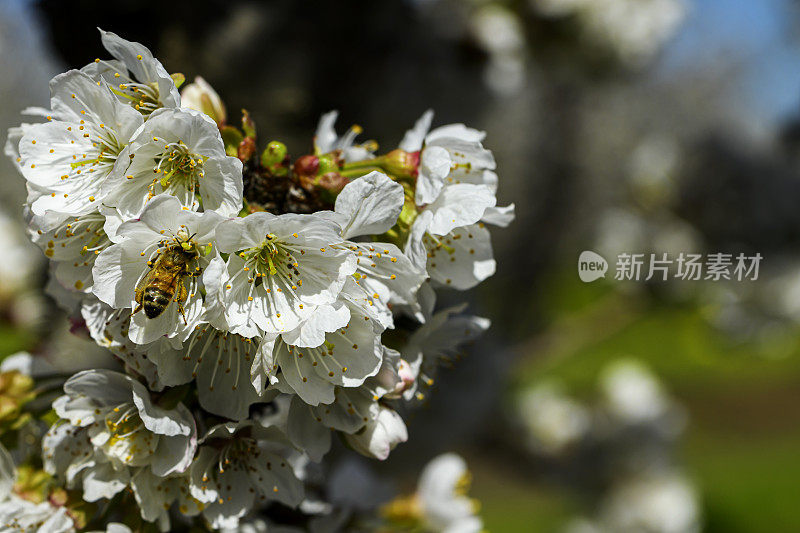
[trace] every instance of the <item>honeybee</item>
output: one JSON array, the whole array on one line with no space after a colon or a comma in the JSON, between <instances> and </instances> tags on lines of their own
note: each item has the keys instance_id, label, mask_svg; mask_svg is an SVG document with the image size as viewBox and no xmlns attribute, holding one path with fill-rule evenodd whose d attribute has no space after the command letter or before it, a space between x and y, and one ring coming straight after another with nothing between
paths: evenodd
<instances>
[{"instance_id":1,"label":"honeybee","mask_svg":"<svg viewBox=\"0 0 800 533\"><path fill-rule=\"evenodd\" d=\"M157 250L155 259L148 260L148 265L151 269L138 283L135 290L135 302L138 304L133 314L143 309L147 318L153 319L161 315L172 301L176 303L185 323L186 319L185 312L183 305L187 298L188 292L184 282L185 277L197 277L201 271L200 267L191 269L190 264L200 255L189 237L180 234L174 238L174 242L160 245L163 249Z\"/></svg>"}]
</instances>

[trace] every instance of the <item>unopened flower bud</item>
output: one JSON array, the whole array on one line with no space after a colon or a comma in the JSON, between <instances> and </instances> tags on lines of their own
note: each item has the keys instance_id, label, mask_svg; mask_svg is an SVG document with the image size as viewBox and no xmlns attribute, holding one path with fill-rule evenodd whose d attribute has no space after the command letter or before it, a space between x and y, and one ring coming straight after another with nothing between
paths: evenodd
<instances>
[{"instance_id":1,"label":"unopened flower bud","mask_svg":"<svg viewBox=\"0 0 800 533\"><path fill-rule=\"evenodd\" d=\"M398 371L398 375L402 381L403 390L406 390L412 386L416 380L416 375L414 371L410 365L405 359L401 359L399 365Z\"/></svg>"},{"instance_id":2,"label":"unopened flower bud","mask_svg":"<svg viewBox=\"0 0 800 533\"><path fill-rule=\"evenodd\" d=\"M384 169L397 177L404 177L413 178L417 176L420 159L420 151L408 152L399 149L395 149L382 157Z\"/></svg>"},{"instance_id":3,"label":"unopened flower bud","mask_svg":"<svg viewBox=\"0 0 800 533\"><path fill-rule=\"evenodd\" d=\"M337 172L339 169L335 156L331 154L327 154L325 155L319 156L319 167L317 173L321 175L327 174L333 172Z\"/></svg>"},{"instance_id":4,"label":"unopened flower bud","mask_svg":"<svg viewBox=\"0 0 800 533\"><path fill-rule=\"evenodd\" d=\"M253 157L255 153L257 148L253 137L247 136L239 143L237 151L237 157L243 162L249 161Z\"/></svg>"},{"instance_id":5,"label":"unopened flower bud","mask_svg":"<svg viewBox=\"0 0 800 533\"><path fill-rule=\"evenodd\" d=\"M214 89L201 77L197 76L193 82L185 87L181 93L181 106L185 108L193 109L204 113L211 117L218 124L224 124L226 120L226 109L221 99Z\"/></svg>"},{"instance_id":6,"label":"unopened flower bud","mask_svg":"<svg viewBox=\"0 0 800 533\"><path fill-rule=\"evenodd\" d=\"M284 162L287 154L287 148L285 144L279 141L271 141L263 152L262 152L260 161L262 166L267 168L271 168Z\"/></svg>"},{"instance_id":7,"label":"unopened flower bud","mask_svg":"<svg viewBox=\"0 0 800 533\"><path fill-rule=\"evenodd\" d=\"M384 396L388 399L396 399L402 397L404 392L412 388L416 381L417 376L414 370L408 362L404 359L400 359L397 371L397 376L400 381L396 382L392 391Z\"/></svg>"},{"instance_id":8,"label":"unopened flower bud","mask_svg":"<svg viewBox=\"0 0 800 533\"><path fill-rule=\"evenodd\" d=\"M294 164L294 172L298 177L305 178L316 176L319 170L320 164L320 160L318 156L312 155L304 155L297 159Z\"/></svg>"}]
</instances>

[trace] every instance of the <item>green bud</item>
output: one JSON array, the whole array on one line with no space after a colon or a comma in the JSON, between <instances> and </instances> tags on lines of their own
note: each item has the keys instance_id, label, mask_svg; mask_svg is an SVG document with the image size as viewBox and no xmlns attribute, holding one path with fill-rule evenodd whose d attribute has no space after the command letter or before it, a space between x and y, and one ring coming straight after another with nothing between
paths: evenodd
<instances>
[{"instance_id":1,"label":"green bud","mask_svg":"<svg viewBox=\"0 0 800 533\"><path fill-rule=\"evenodd\" d=\"M263 167L270 168L280 164L285 160L287 153L287 148L285 144L279 141L271 141L261 155L261 164Z\"/></svg>"},{"instance_id":2,"label":"green bud","mask_svg":"<svg viewBox=\"0 0 800 533\"><path fill-rule=\"evenodd\" d=\"M336 159L332 154L327 154L319 157L319 165L318 174L323 175L332 172L337 172L339 169Z\"/></svg>"}]
</instances>

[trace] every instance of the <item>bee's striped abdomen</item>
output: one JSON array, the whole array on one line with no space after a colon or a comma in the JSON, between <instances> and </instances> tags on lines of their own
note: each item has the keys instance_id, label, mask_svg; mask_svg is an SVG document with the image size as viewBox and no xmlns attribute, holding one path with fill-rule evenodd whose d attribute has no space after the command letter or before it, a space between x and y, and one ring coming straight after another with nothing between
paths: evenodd
<instances>
[{"instance_id":1,"label":"bee's striped abdomen","mask_svg":"<svg viewBox=\"0 0 800 533\"><path fill-rule=\"evenodd\" d=\"M160 288L150 286L152 287L146 287L144 291L142 304L144 309L145 315L149 318L155 318L163 312L170 303L171 296Z\"/></svg>"}]
</instances>

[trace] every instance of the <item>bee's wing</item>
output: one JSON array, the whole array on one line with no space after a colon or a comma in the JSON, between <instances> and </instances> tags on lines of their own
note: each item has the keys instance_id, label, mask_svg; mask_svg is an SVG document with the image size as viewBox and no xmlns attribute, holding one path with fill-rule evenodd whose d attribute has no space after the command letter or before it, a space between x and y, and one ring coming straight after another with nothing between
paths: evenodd
<instances>
[{"instance_id":1,"label":"bee's wing","mask_svg":"<svg viewBox=\"0 0 800 533\"><path fill-rule=\"evenodd\" d=\"M142 290L152 283L158 277L158 272L156 268L153 268L147 272L138 282L136 287L136 291Z\"/></svg>"}]
</instances>

